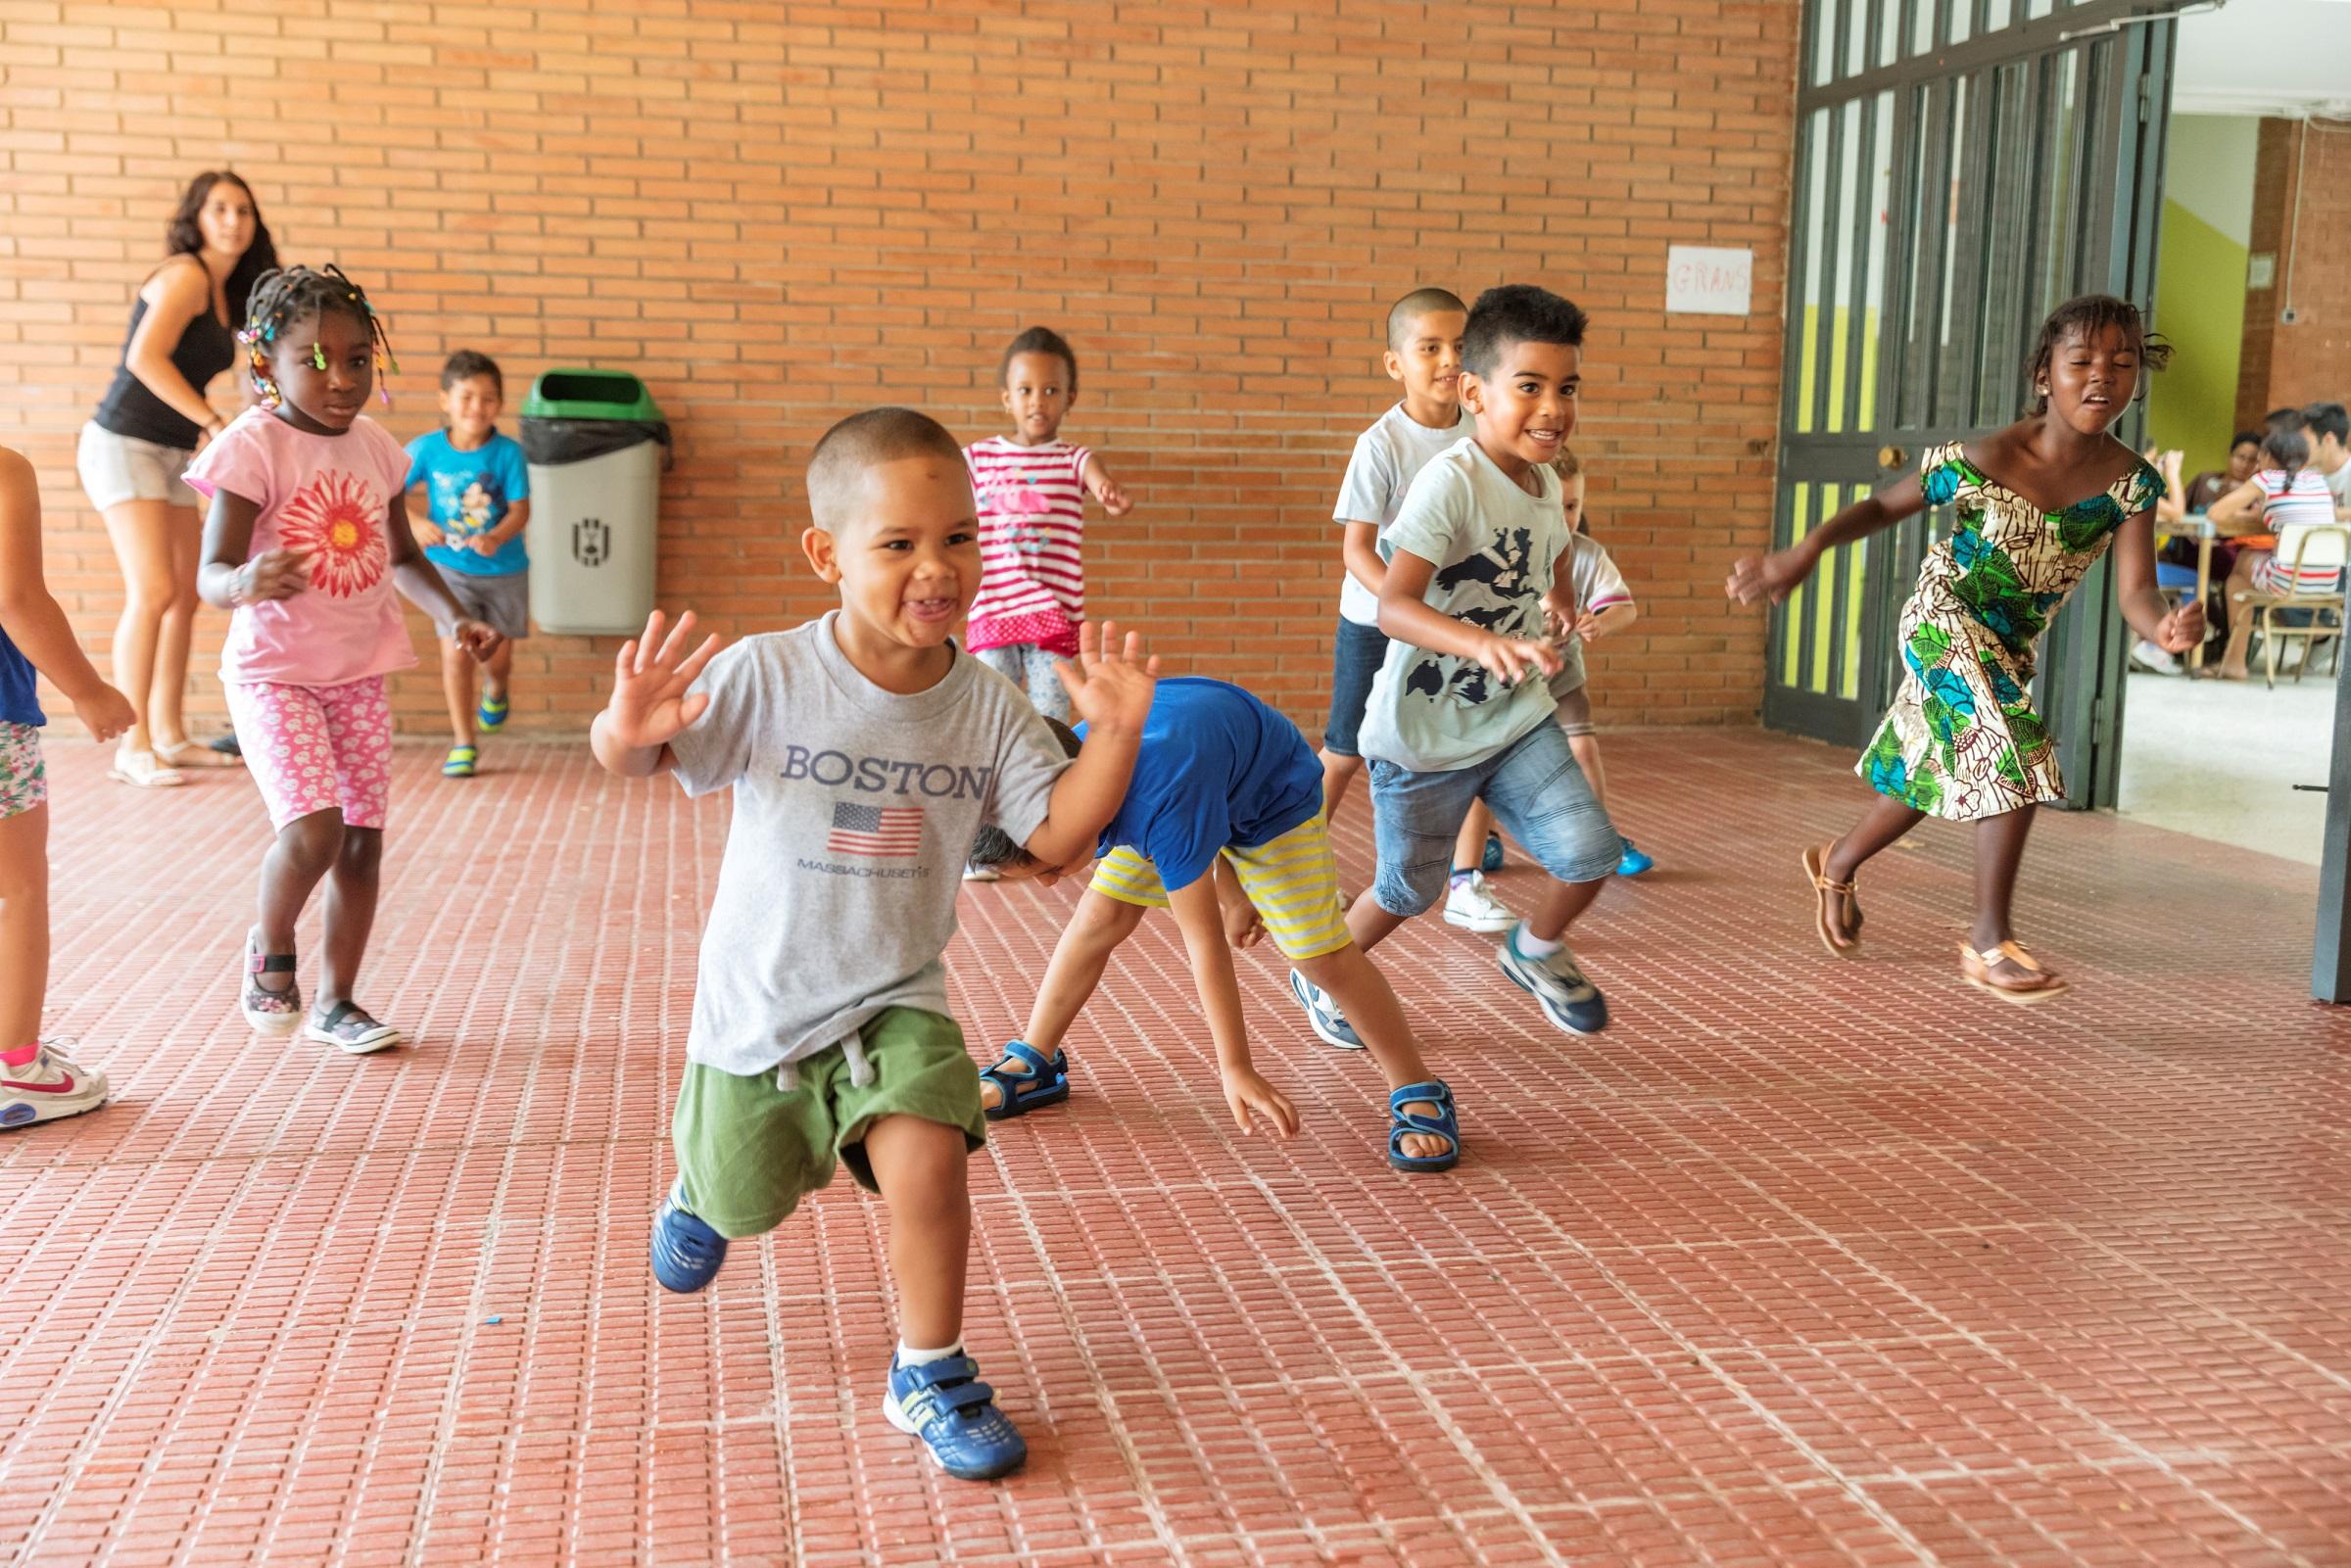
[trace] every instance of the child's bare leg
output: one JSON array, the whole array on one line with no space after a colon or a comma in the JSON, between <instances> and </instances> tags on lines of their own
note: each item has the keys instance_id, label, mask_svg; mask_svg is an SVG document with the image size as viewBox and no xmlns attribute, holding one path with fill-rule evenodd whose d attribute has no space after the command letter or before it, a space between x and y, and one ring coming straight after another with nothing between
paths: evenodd
<instances>
[{"instance_id":1,"label":"child's bare leg","mask_svg":"<svg viewBox=\"0 0 2351 1568\"><path fill-rule=\"evenodd\" d=\"M503 640L485 666L482 683L484 698L505 698L509 691L515 643L512 640Z\"/></svg>"},{"instance_id":2,"label":"child's bare leg","mask_svg":"<svg viewBox=\"0 0 2351 1568\"><path fill-rule=\"evenodd\" d=\"M0 1052L14 1051L34 1041L38 1036L50 957L48 834L49 811L46 803L0 820Z\"/></svg>"},{"instance_id":3,"label":"child's bare leg","mask_svg":"<svg viewBox=\"0 0 2351 1568\"><path fill-rule=\"evenodd\" d=\"M475 744L475 661L461 645L444 641L440 646L443 687L455 745L470 746Z\"/></svg>"},{"instance_id":4,"label":"child's bare leg","mask_svg":"<svg viewBox=\"0 0 2351 1568\"><path fill-rule=\"evenodd\" d=\"M1363 769L1363 758L1334 752L1326 748L1320 754L1323 779L1322 787L1323 813L1326 825L1334 821Z\"/></svg>"},{"instance_id":5,"label":"child's bare leg","mask_svg":"<svg viewBox=\"0 0 2351 1568\"><path fill-rule=\"evenodd\" d=\"M324 952L317 1011L326 1014L338 1003L352 1001L377 908L383 836L382 829L351 828L345 829L324 904Z\"/></svg>"},{"instance_id":6,"label":"child's bare leg","mask_svg":"<svg viewBox=\"0 0 2351 1568\"><path fill-rule=\"evenodd\" d=\"M1605 783L1597 735L1587 733L1568 735L1569 746L1590 786L1594 798L1605 813L1607 807Z\"/></svg>"},{"instance_id":7,"label":"child's bare leg","mask_svg":"<svg viewBox=\"0 0 2351 1568\"><path fill-rule=\"evenodd\" d=\"M2011 915L2016 877L2038 807L2029 805L1976 823L1975 913L1970 943L1981 954L2013 937ZM2028 979L2031 974L2004 957L1991 966L1996 976L2012 979Z\"/></svg>"},{"instance_id":8,"label":"child's bare leg","mask_svg":"<svg viewBox=\"0 0 2351 1568\"><path fill-rule=\"evenodd\" d=\"M1850 882L1861 865L1908 832L1926 814L1890 795L1878 795L1859 823L1828 847L1822 866L1824 876L1835 881ZM1845 916L1854 901L1849 897L1833 899L1828 918L1839 934L1849 941L1854 931Z\"/></svg>"},{"instance_id":9,"label":"child's bare leg","mask_svg":"<svg viewBox=\"0 0 2351 1568\"><path fill-rule=\"evenodd\" d=\"M258 914L261 950L270 955L295 952L295 926L312 890L338 861L346 832L340 812L332 809L310 814L286 825L265 856L262 871ZM292 980L280 974L257 976L265 989L281 990Z\"/></svg>"},{"instance_id":10,"label":"child's bare leg","mask_svg":"<svg viewBox=\"0 0 2351 1568\"><path fill-rule=\"evenodd\" d=\"M1451 866L1455 872L1475 871L1482 867L1487 838L1494 829L1494 819L1483 799L1473 803L1466 815L1457 837Z\"/></svg>"},{"instance_id":11,"label":"child's bare leg","mask_svg":"<svg viewBox=\"0 0 2351 1568\"><path fill-rule=\"evenodd\" d=\"M1113 899L1089 887L1057 943L1030 1016L1023 1042L1049 1058L1057 1051L1069 1028L1098 985L1112 952L1135 929L1146 912L1143 907ZM984 1079L981 1090L984 1107L994 1108L1002 1103L998 1086ZM1028 1069L1016 1058L999 1065L1007 1076L1025 1076Z\"/></svg>"},{"instance_id":12,"label":"child's bare leg","mask_svg":"<svg viewBox=\"0 0 2351 1568\"><path fill-rule=\"evenodd\" d=\"M922 1350L945 1349L960 1343L971 1225L965 1135L960 1128L907 1115L891 1115L873 1122L863 1138L865 1153L889 1212L888 1251L897 1299L900 1336L905 1345Z\"/></svg>"},{"instance_id":13,"label":"child's bare leg","mask_svg":"<svg viewBox=\"0 0 2351 1568\"><path fill-rule=\"evenodd\" d=\"M1603 878L1592 881L1568 882L1553 879L1534 911L1523 922L1527 934L1546 942L1560 941L1571 923L1595 901L1607 879Z\"/></svg>"},{"instance_id":14,"label":"child's bare leg","mask_svg":"<svg viewBox=\"0 0 2351 1568\"><path fill-rule=\"evenodd\" d=\"M1351 905L1346 916L1347 927L1357 948L1367 953L1404 924L1409 917L1395 915L1378 904L1372 889L1367 888Z\"/></svg>"},{"instance_id":15,"label":"child's bare leg","mask_svg":"<svg viewBox=\"0 0 2351 1568\"><path fill-rule=\"evenodd\" d=\"M1351 945L1333 953L1292 962L1295 969L1335 1002L1384 1074L1390 1090L1429 1080L1428 1069L1391 986L1359 946ZM1411 1133L1402 1140L1401 1152L1410 1159L1435 1159L1452 1152L1443 1137ZM1407 1102L1407 1110L1435 1118L1442 1108L1427 1102Z\"/></svg>"}]
</instances>

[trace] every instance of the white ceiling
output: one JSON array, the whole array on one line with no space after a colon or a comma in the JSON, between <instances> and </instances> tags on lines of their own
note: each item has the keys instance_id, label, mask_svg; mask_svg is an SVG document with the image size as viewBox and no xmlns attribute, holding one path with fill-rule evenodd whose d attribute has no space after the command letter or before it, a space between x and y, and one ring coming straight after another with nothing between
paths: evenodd
<instances>
[{"instance_id":1,"label":"white ceiling","mask_svg":"<svg viewBox=\"0 0 2351 1568\"><path fill-rule=\"evenodd\" d=\"M2228 0L2222 8L2181 17L2174 109L2185 113L2283 115L2351 114L2351 0Z\"/></svg>"}]
</instances>

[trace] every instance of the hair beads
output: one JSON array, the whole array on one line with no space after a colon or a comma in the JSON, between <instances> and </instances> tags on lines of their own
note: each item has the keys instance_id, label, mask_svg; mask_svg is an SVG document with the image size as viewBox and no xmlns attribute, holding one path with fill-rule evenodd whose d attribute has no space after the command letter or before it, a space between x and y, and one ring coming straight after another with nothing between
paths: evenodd
<instances>
[{"instance_id":1,"label":"hair beads","mask_svg":"<svg viewBox=\"0 0 2351 1568\"><path fill-rule=\"evenodd\" d=\"M274 408L283 404L283 392L269 373L271 348L280 333L331 310L343 310L367 325L378 390L387 408L390 403L386 372L398 373L398 365L389 349L387 332L361 288L331 262L319 269L298 266L267 271L256 280L247 302L247 326L237 336L247 349L250 373L265 405ZM312 368L323 371L327 366L321 344L312 343Z\"/></svg>"}]
</instances>

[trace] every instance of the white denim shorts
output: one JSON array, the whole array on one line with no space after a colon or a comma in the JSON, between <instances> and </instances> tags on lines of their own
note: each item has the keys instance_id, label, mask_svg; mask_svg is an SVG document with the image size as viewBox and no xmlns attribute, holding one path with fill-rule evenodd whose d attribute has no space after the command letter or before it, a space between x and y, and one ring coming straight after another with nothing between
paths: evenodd
<instances>
[{"instance_id":1,"label":"white denim shorts","mask_svg":"<svg viewBox=\"0 0 2351 1568\"><path fill-rule=\"evenodd\" d=\"M130 500L159 500L174 506L201 510L205 503L200 494L186 484L184 475L195 454L192 449L179 449L118 434L91 422L82 427L76 452L77 476L92 505L100 511Z\"/></svg>"}]
</instances>

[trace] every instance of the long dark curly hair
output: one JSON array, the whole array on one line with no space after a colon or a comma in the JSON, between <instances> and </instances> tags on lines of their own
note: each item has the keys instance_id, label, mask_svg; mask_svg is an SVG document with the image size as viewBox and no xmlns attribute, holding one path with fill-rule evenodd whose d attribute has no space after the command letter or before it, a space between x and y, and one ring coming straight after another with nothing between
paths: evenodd
<instances>
[{"instance_id":1,"label":"long dark curly hair","mask_svg":"<svg viewBox=\"0 0 2351 1568\"><path fill-rule=\"evenodd\" d=\"M254 239L226 280L224 290L231 317L231 331L241 330L246 323L247 302L255 282L263 275L279 267L273 241L250 185L234 172L210 169L193 178L168 227L167 249L169 256L199 256L204 246L198 218L216 185L225 180L242 190L254 207Z\"/></svg>"}]
</instances>

